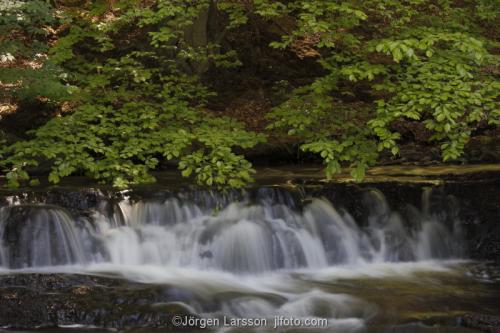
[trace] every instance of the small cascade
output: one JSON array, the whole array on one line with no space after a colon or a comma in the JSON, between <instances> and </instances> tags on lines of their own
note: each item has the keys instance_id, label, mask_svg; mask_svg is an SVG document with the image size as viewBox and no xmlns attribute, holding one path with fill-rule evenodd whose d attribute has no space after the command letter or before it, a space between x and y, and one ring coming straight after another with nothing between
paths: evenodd
<instances>
[{"instance_id":1,"label":"small cascade","mask_svg":"<svg viewBox=\"0 0 500 333\"><path fill-rule=\"evenodd\" d=\"M59 265L105 263L116 265L150 265L170 267L181 267L253 274L285 269L320 268L334 265L379 262L401 262L464 257L458 217L449 218L442 212L434 213L430 208L431 193L423 192L423 209L412 207L403 213L392 211L381 192L374 190L367 191L364 199L368 217L366 221L356 221L348 212L336 209L330 202L320 198L308 199L305 204L285 190L274 188L247 193L218 196L212 192L201 192L188 198L182 195L135 201L127 197L114 204L104 202L93 210L91 219L72 216L62 208L44 205L15 205L2 208L0 223L0 262L3 267L12 268L42 267Z\"/></svg>"},{"instance_id":2,"label":"small cascade","mask_svg":"<svg viewBox=\"0 0 500 333\"><path fill-rule=\"evenodd\" d=\"M10 207L3 207L0 214L1 218L0 231L1 240L0 245L0 261L4 267L12 268L45 267L76 264L85 264L90 261L85 246L89 225L79 228L79 222L74 219L62 208L49 206L25 205L17 205Z\"/></svg>"},{"instance_id":3,"label":"small cascade","mask_svg":"<svg viewBox=\"0 0 500 333\"><path fill-rule=\"evenodd\" d=\"M408 206L398 211L392 209L380 191L368 189L362 202L363 219L322 198L306 198L281 188L262 188L254 191L221 193L209 191L195 191L184 193L157 193L147 199L136 199L133 193L124 193L121 200L102 199L87 210L74 208L86 205L73 200L68 209L40 202L29 204L23 198L8 201L6 206L0 208L0 272L23 272L27 271L62 272L119 276L138 282L164 285L172 289L172 302L204 317L269 318L270 324L273 317L327 318L329 332L359 332L378 312L378 306L352 295L329 292L319 287L337 279L364 277L407 276L422 269L440 271L446 270L439 260L464 257L463 239L453 199L436 204L432 191L423 191L422 207Z\"/></svg>"}]
</instances>

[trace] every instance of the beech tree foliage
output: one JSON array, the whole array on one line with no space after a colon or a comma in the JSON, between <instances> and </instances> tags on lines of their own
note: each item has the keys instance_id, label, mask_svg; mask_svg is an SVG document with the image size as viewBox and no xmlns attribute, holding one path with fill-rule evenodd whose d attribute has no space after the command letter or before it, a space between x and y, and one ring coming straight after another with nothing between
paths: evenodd
<instances>
[{"instance_id":1,"label":"beech tree foliage","mask_svg":"<svg viewBox=\"0 0 500 333\"><path fill-rule=\"evenodd\" d=\"M33 133L33 139L17 142L3 150L7 157L2 163L10 169L6 175L11 185L18 186L20 181L30 180L27 168L37 167L41 161L50 161L51 168L48 180L57 184L61 178L82 171L88 176L118 187L154 181L150 172L158 166L160 159L174 160L185 177L193 175L198 183L206 185L240 187L251 181L252 168L249 162L233 151L234 147L248 148L263 140L261 135L245 131L241 124L228 118L215 117L204 111L205 102L210 93L199 81L193 69L201 63L211 61L216 65L231 66L231 55L210 54L211 45L192 46L185 38L185 30L193 25L201 12L211 4L203 0L186 7L183 1L158 1L154 4L141 6L138 1L123 1L115 16L103 2L77 9L74 13L69 8L60 19L69 26L49 51L49 58L66 72L73 88L71 92L74 111L53 119ZM95 17L107 16L95 21ZM192 59L194 66L188 66Z\"/></svg>"},{"instance_id":2,"label":"beech tree foliage","mask_svg":"<svg viewBox=\"0 0 500 333\"><path fill-rule=\"evenodd\" d=\"M290 135L301 135L305 142L300 149L320 154L326 165L327 176L340 171L341 163L348 162L352 168L352 176L361 181L367 167L375 163L378 153L387 149L397 156L400 133L391 130L391 124L400 120L423 123L433 134L431 139L440 143L444 161L460 157L472 131L484 122L499 125L498 80L498 55L489 51L498 47L498 43L487 38L494 29L496 15L490 13L498 10L493 1L432 1L418 0L398 1L394 0L375 1L292 1L279 5L273 1L259 1L261 12L270 19L286 15L295 17L296 28L270 47L287 48L302 44L302 49L318 59L326 73L311 84L297 89L288 101L276 108L270 116L274 122L270 127L284 130ZM343 95L352 95L357 86L361 86L365 94L369 94L371 101L360 106L347 102Z\"/></svg>"},{"instance_id":3,"label":"beech tree foliage","mask_svg":"<svg viewBox=\"0 0 500 333\"><path fill-rule=\"evenodd\" d=\"M402 121L423 126L432 133L431 140L440 145L444 162L460 157L473 131L483 125L497 126L500 120L499 98L498 15L498 4L493 0L460 1L444 0L350 0L346 1L308 0L273 1L269 0L198 0L46 1L4 1L0 9L0 61L0 80L2 91L17 99L44 98L58 105L65 105L64 111L31 133L31 138L3 146L1 165L11 186L32 181L30 170L49 164L49 181L56 184L63 177L79 173L118 187L154 181L151 172L164 163L176 164L183 177L192 177L199 184L220 187L243 187L252 180L253 169L243 152L266 140L265 134L248 131L243 124L208 111L208 101L215 93L210 84L210 68L234 69L246 66L237 50L227 48L226 33L280 26L276 39L261 47L278 50L303 61L316 61L323 70L309 83L295 87L268 115L269 131L300 140L300 150L316 154L323 160L328 178L348 165L355 180L362 180L367 167L375 164L381 151L388 150L396 156L399 152L398 141L401 135L392 124ZM33 65L4 65L22 58Z\"/></svg>"}]
</instances>

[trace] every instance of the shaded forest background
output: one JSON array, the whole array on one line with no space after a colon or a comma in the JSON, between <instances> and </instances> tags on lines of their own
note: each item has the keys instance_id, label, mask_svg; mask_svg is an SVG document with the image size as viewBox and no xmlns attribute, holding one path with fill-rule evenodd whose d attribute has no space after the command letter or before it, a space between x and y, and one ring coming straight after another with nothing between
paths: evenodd
<instances>
[{"instance_id":1,"label":"shaded forest background","mask_svg":"<svg viewBox=\"0 0 500 333\"><path fill-rule=\"evenodd\" d=\"M55 184L68 175L83 175L120 187L154 181L151 171L173 167L200 184L221 187L242 187L252 180L253 164L323 162L328 178L348 166L354 179L363 180L366 168L379 163L496 162L500 159L499 125L499 5L497 0L417 0L279 1L257 0L103 0L15 1L3 0L0 4L0 164L8 186L36 185L44 178Z\"/></svg>"}]
</instances>

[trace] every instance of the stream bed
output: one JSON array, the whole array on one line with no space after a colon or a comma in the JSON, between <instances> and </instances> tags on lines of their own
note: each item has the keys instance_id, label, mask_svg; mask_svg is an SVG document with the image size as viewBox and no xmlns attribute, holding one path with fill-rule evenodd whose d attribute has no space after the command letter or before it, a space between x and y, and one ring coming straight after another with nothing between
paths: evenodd
<instances>
[{"instance_id":1,"label":"stream bed","mask_svg":"<svg viewBox=\"0 0 500 333\"><path fill-rule=\"evenodd\" d=\"M489 258L480 258L481 253L492 253L488 248L492 231L484 235L477 231L482 220L498 221L499 210L491 209L498 197L492 197L488 205L476 206L480 193L492 188L498 190L497 181L482 183L474 180L472 189L486 189L465 194L432 183L415 186L381 184L320 186L262 185L251 190L222 192L191 189L161 189L115 192L96 189L47 191L42 193L11 193L3 197L0 212L0 326L7 330L41 330L47 332L97 332L109 329L136 332L208 332L498 332L500 328L500 266Z\"/></svg>"}]
</instances>

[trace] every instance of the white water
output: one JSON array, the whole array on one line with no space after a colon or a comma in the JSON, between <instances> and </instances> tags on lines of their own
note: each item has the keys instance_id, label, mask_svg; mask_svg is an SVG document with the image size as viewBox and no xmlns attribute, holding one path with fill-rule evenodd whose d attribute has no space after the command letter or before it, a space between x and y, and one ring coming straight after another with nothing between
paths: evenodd
<instances>
[{"instance_id":1,"label":"white water","mask_svg":"<svg viewBox=\"0 0 500 333\"><path fill-rule=\"evenodd\" d=\"M357 331L377 313L377 307L353 296L328 292L311 286L311 282L326 283L341 279L394 277L408 279L420 271L450 272L455 259L463 257L462 240L458 222L430 212L428 198L424 196L423 209L409 209L411 222L389 208L381 192L373 191L368 194L370 206L367 221L357 222L346 212L341 213L325 200L313 199L302 209L297 209L285 191L277 196L255 201L244 199L221 205L212 198L205 198L202 204L171 197L163 200L132 202L129 198L110 206L108 202L92 212L91 218L75 217L60 207L12 205L0 209L0 268L5 272L71 272L102 275L117 274L133 281L169 285L188 294L177 300L196 313L209 316L226 315L236 317L272 317L277 315L301 317L321 317L329 319L329 331ZM206 306L208 300L216 305Z\"/></svg>"}]
</instances>

